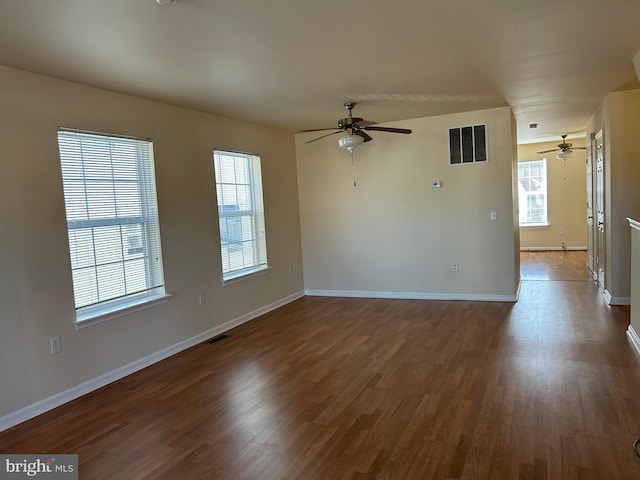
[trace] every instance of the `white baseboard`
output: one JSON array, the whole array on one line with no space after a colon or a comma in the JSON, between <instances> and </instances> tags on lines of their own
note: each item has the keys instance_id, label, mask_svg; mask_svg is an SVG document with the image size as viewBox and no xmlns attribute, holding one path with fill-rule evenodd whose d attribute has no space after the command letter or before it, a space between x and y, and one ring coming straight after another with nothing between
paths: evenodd
<instances>
[{"instance_id":1,"label":"white baseboard","mask_svg":"<svg viewBox=\"0 0 640 480\"><path fill-rule=\"evenodd\" d=\"M461 293L459 294L428 293L412 292L395 292L373 291L356 291L334 290L306 290L305 294L309 296L346 297L367 298L402 299L433 300L455 300L478 301L509 302L517 302L517 295L468 294Z\"/></svg>"},{"instance_id":2,"label":"white baseboard","mask_svg":"<svg viewBox=\"0 0 640 480\"><path fill-rule=\"evenodd\" d=\"M611 300L609 301L609 305L616 306L618 306L631 305L631 301L630 297L611 297Z\"/></svg>"},{"instance_id":3,"label":"white baseboard","mask_svg":"<svg viewBox=\"0 0 640 480\"><path fill-rule=\"evenodd\" d=\"M628 329L627 330L627 335L629 339L637 354L640 356L640 338L635 330L632 325L629 325Z\"/></svg>"},{"instance_id":4,"label":"white baseboard","mask_svg":"<svg viewBox=\"0 0 640 480\"><path fill-rule=\"evenodd\" d=\"M136 372L191 347L280 307L304 296L304 292L300 291L234 319L212 328L183 341L177 343L114 370L82 383L65 391L56 394L4 416L0 418L0 432L39 415Z\"/></svg>"},{"instance_id":5,"label":"white baseboard","mask_svg":"<svg viewBox=\"0 0 640 480\"><path fill-rule=\"evenodd\" d=\"M572 246L570 247L521 247L520 250L521 252L532 251L564 251L562 250L569 251L586 251L588 247L578 246Z\"/></svg>"},{"instance_id":6,"label":"white baseboard","mask_svg":"<svg viewBox=\"0 0 640 480\"><path fill-rule=\"evenodd\" d=\"M608 290L604 289L602 293L604 297L607 302L607 304L615 306L618 305L631 305L631 298L629 297L613 297Z\"/></svg>"}]
</instances>

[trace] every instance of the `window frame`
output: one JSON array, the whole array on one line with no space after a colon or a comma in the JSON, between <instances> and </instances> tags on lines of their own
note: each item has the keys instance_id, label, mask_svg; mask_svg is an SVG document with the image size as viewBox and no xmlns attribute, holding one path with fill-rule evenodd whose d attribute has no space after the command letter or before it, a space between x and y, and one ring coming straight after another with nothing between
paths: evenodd
<instances>
[{"instance_id":1,"label":"window frame","mask_svg":"<svg viewBox=\"0 0 640 480\"><path fill-rule=\"evenodd\" d=\"M74 322L77 329L122 316L166 302L170 296L165 290L152 139L72 129L59 127L57 133L67 228L68 242L76 317ZM95 288L88 289L91 282L84 281L73 272L86 272L95 279ZM109 249L110 261L106 263L99 253L100 248ZM135 226L138 234L127 235ZM119 153L117 148L128 149L127 153ZM122 209L130 209L126 214L120 214ZM88 254L86 248L89 243L92 251ZM137 287L130 288L127 283L134 283ZM105 273L109 266L114 271ZM136 240L133 250L131 241ZM96 174L101 168L102 176ZM120 266L122 271L114 273ZM116 289L123 293L115 294Z\"/></svg>"},{"instance_id":2,"label":"window frame","mask_svg":"<svg viewBox=\"0 0 640 480\"><path fill-rule=\"evenodd\" d=\"M548 216L549 198L548 193L549 189L548 182L548 163L546 158L539 159L523 160L518 162L518 198L519 228L544 228L548 227ZM540 191L529 191L525 189L521 182L521 172L520 167L531 163L537 163L543 166L544 188ZM544 200L544 218L542 222L522 221L522 214L525 210L527 218L531 216L531 209L528 200L536 195L542 195ZM523 197L527 199L524 209L521 200ZM533 176L529 174L526 178L530 180Z\"/></svg>"},{"instance_id":3,"label":"window frame","mask_svg":"<svg viewBox=\"0 0 640 480\"><path fill-rule=\"evenodd\" d=\"M268 262L262 176L261 158L258 154L222 149L213 149L213 172L216 195L216 204L218 215L218 226L220 246L221 272L222 285L239 281L252 276L264 273L270 269ZM221 166L222 156L233 158L234 172L234 181L229 181L229 171L223 172ZM238 187L248 190L248 201L240 206ZM247 161L247 169L242 175L237 174L237 160ZM242 258L240 266L236 263L239 256L240 250ZM253 257L253 261L245 262L245 257ZM231 234L229 220L234 221ZM252 234L247 238L247 226ZM230 253L233 246L234 254ZM229 193L232 189L236 193Z\"/></svg>"}]
</instances>

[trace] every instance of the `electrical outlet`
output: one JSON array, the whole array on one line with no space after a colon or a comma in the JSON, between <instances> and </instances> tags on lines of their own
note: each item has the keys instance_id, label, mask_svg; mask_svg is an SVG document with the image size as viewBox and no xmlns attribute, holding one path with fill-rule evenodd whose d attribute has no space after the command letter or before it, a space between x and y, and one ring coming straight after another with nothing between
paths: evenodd
<instances>
[{"instance_id":1,"label":"electrical outlet","mask_svg":"<svg viewBox=\"0 0 640 480\"><path fill-rule=\"evenodd\" d=\"M497 220L497 211L491 211L490 214L490 219L493 221Z\"/></svg>"},{"instance_id":2,"label":"electrical outlet","mask_svg":"<svg viewBox=\"0 0 640 480\"><path fill-rule=\"evenodd\" d=\"M561 226L559 229L559 234L562 235L564 234L564 230Z\"/></svg>"},{"instance_id":3,"label":"electrical outlet","mask_svg":"<svg viewBox=\"0 0 640 480\"><path fill-rule=\"evenodd\" d=\"M203 293L199 293L198 295L198 299L199 305L204 305L206 301L205 294Z\"/></svg>"},{"instance_id":4,"label":"electrical outlet","mask_svg":"<svg viewBox=\"0 0 640 480\"><path fill-rule=\"evenodd\" d=\"M457 262L453 262L451 265L451 271L453 272L457 272L459 271L459 267Z\"/></svg>"},{"instance_id":5,"label":"electrical outlet","mask_svg":"<svg viewBox=\"0 0 640 480\"><path fill-rule=\"evenodd\" d=\"M61 352L61 340L60 336L50 337L50 353L53 355Z\"/></svg>"}]
</instances>

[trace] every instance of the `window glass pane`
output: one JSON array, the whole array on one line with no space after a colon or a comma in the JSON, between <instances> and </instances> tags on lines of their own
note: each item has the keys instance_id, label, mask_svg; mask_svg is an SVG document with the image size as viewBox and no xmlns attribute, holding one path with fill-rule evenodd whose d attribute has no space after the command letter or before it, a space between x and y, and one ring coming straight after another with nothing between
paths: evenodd
<instances>
[{"instance_id":1,"label":"window glass pane","mask_svg":"<svg viewBox=\"0 0 640 480\"><path fill-rule=\"evenodd\" d=\"M143 291L146 287L146 272L144 258L138 258L140 259L130 260L124 263L125 272L126 290L131 293Z\"/></svg>"},{"instance_id":2,"label":"window glass pane","mask_svg":"<svg viewBox=\"0 0 640 480\"><path fill-rule=\"evenodd\" d=\"M243 216L241 219L242 240L244 241L251 240L255 237L254 232L254 225L253 216Z\"/></svg>"},{"instance_id":3,"label":"window glass pane","mask_svg":"<svg viewBox=\"0 0 640 480\"><path fill-rule=\"evenodd\" d=\"M72 269L77 269L95 265L95 260L93 242L93 238L91 229L86 228L84 229L75 229L68 232L70 251Z\"/></svg>"},{"instance_id":4,"label":"window glass pane","mask_svg":"<svg viewBox=\"0 0 640 480\"><path fill-rule=\"evenodd\" d=\"M98 265L122 261L122 244L119 226L109 226L107 227L98 227L93 230L96 258L96 262Z\"/></svg>"},{"instance_id":5,"label":"window glass pane","mask_svg":"<svg viewBox=\"0 0 640 480\"><path fill-rule=\"evenodd\" d=\"M224 155L220 157L219 167L220 171L220 182L222 183L235 184L235 165L234 158L230 156Z\"/></svg>"},{"instance_id":6,"label":"window glass pane","mask_svg":"<svg viewBox=\"0 0 640 480\"><path fill-rule=\"evenodd\" d=\"M72 270L76 307L90 305L94 304L98 302L98 293L96 271L94 267ZM77 286L81 286L83 288L77 288Z\"/></svg>"},{"instance_id":7,"label":"window glass pane","mask_svg":"<svg viewBox=\"0 0 640 480\"><path fill-rule=\"evenodd\" d=\"M136 183L119 181L114 183L115 211L117 217L140 217L142 214L142 204L139 185Z\"/></svg>"},{"instance_id":8,"label":"window glass pane","mask_svg":"<svg viewBox=\"0 0 640 480\"><path fill-rule=\"evenodd\" d=\"M85 180L85 197L90 219L109 218L115 216L115 207L113 187L112 183L93 180Z\"/></svg>"},{"instance_id":9,"label":"window glass pane","mask_svg":"<svg viewBox=\"0 0 640 480\"><path fill-rule=\"evenodd\" d=\"M98 295L100 301L121 297L125 294L124 273L124 269L122 263L99 265L96 267L98 287Z\"/></svg>"},{"instance_id":10,"label":"window glass pane","mask_svg":"<svg viewBox=\"0 0 640 480\"><path fill-rule=\"evenodd\" d=\"M246 211L251 210L251 191L250 186L246 185L237 185L236 190L236 202L240 211Z\"/></svg>"}]
</instances>

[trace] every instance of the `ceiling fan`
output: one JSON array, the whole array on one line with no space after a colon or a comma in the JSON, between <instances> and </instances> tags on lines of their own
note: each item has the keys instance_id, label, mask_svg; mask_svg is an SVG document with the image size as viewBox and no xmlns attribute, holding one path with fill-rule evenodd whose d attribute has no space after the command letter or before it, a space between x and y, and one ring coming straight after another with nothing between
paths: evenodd
<instances>
[{"instance_id":1,"label":"ceiling fan","mask_svg":"<svg viewBox=\"0 0 640 480\"><path fill-rule=\"evenodd\" d=\"M561 152L557 156L557 158L563 161L570 158L572 151L576 149L580 149L584 150L587 147L573 147L571 143L566 142L567 134L561 136L563 141L559 144L558 144L556 148L548 150L536 152L536 153L541 154L559 151Z\"/></svg>"},{"instance_id":2,"label":"ceiling fan","mask_svg":"<svg viewBox=\"0 0 640 480\"><path fill-rule=\"evenodd\" d=\"M365 131L379 131L395 133L408 134L413 132L409 129L397 128L374 126L378 123L352 116L352 111L356 104L355 102L346 102L344 105L348 112L348 117L340 119L337 127L303 130L300 132L310 132L328 130L337 130L330 133L305 142L306 143L311 143L326 137L343 132L347 132L347 134L339 139L339 147L347 149L351 152L358 146L374 139Z\"/></svg>"}]
</instances>

